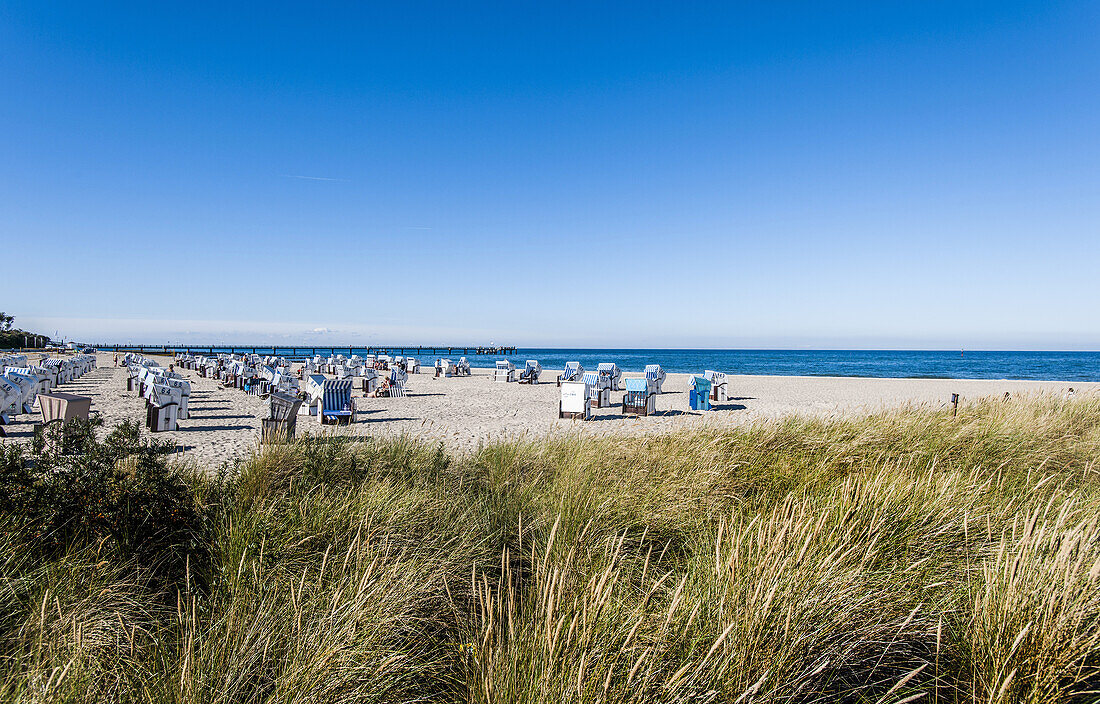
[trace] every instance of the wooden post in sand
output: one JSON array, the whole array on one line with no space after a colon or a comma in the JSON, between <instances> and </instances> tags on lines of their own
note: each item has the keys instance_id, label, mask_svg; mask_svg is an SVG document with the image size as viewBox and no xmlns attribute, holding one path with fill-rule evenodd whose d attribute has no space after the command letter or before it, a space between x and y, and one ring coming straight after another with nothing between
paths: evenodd
<instances>
[{"instance_id":1,"label":"wooden post in sand","mask_svg":"<svg viewBox=\"0 0 1100 704\"><path fill-rule=\"evenodd\" d=\"M958 404L959 400L959 394L953 392L951 399L953 406L953 417L957 417Z\"/></svg>"}]
</instances>

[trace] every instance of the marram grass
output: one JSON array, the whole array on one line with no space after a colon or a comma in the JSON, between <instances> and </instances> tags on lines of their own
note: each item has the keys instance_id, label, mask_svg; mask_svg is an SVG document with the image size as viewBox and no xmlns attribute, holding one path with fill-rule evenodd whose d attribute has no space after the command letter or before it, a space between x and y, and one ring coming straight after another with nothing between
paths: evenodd
<instances>
[{"instance_id":1,"label":"marram grass","mask_svg":"<svg viewBox=\"0 0 1100 704\"><path fill-rule=\"evenodd\" d=\"M29 559L36 537L20 531L13 516L0 539L0 700L34 702L703 702L1100 702L1100 399L1039 397L978 402L950 413L913 408L854 419L779 421L739 430L687 432L643 439L594 439L578 435L489 445L461 458L412 439L309 439L259 450L224 481L189 472L188 480L209 521L207 562L184 565L185 578L173 588L159 587L101 545L75 544L49 561Z\"/></svg>"}]
</instances>

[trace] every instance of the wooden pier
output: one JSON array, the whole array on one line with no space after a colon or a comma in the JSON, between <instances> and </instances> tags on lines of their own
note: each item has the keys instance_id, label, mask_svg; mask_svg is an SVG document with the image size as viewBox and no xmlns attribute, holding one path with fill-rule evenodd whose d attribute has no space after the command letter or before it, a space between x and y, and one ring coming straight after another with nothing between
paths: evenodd
<instances>
[{"instance_id":1,"label":"wooden pier","mask_svg":"<svg viewBox=\"0 0 1100 704\"><path fill-rule=\"evenodd\" d=\"M412 346L408 345L388 346L316 346L273 346L205 345L132 345L99 344L93 345L98 351L129 352L152 355L174 355L178 353L214 355L220 353L248 353L296 358L342 354L349 356L356 353L362 356L383 354L421 357L446 356L473 356L484 355L503 356L517 353L517 348L513 346Z\"/></svg>"}]
</instances>

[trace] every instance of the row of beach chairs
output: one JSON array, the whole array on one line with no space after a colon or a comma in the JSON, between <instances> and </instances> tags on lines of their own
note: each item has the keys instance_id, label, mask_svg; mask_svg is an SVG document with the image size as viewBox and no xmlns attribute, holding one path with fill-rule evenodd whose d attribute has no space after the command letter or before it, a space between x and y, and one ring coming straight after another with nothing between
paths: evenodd
<instances>
[{"instance_id":1,"label":"row of beach chairs","mask_svg":"<svg viewBox=\"0 0 1100 704\"><path fill-rule=\"evenodd\" d=\"M178 429L178 421L189 417L188 405L191 394L190 382L172 368L166 369L153 360L135 353L127 353L122 360L128 372L127 389L135 392L146 401L146 413L145 426L152 432L172 431Z\"/></svg>"}]
</instances>

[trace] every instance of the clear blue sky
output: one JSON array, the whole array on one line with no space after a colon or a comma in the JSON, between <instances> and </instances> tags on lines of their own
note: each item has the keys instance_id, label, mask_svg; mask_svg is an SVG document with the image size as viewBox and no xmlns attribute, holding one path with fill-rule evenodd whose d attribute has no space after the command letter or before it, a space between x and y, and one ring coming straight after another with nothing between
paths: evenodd
<instances>
[{"instance_id":1,"label":"clear blue sky","mask_svg":"<svg viewBox=\"0 0 1100 704\"><path fill-rule=\"evenodd\" d=\"M449 344L770 347L1100 348L1100 2L637 3L212 3L59 3L36 1L0 4L0 234L8 264L0 276L0 306L24 325L90 340Z\"/></svg>"}]
</instances>

